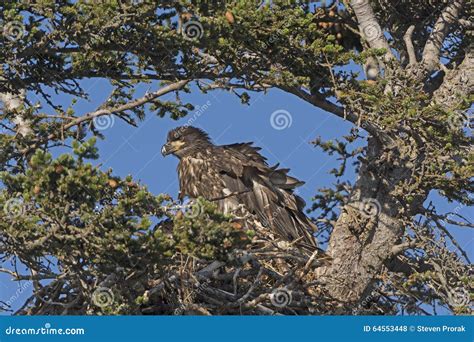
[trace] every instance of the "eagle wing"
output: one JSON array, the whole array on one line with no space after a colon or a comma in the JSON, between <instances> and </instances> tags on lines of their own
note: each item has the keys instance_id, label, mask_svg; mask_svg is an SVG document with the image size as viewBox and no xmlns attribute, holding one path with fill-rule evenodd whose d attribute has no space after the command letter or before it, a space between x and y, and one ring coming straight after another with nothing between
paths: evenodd
<instances>
[{"instance_id":1,"label":"eagle wing","mask_svg":"<svg viewBox=\"0 0 474 342\"><path fill-rule=\"evenodd\" d=\"M280 236L290 241L299 240L303 243L315 248L316 243L312 234L317 228L303 212L305 204L304 200L293 192L295 188L305 183L288 175L289 169L278 168L278 164L272 167L266 163L266 159L259 152L260 148L253 147L250 142L216 147L220 152L215 155L223 154L224 158L217 158L220 162L216 163L227 193L236 195L222 199L220 205L223 210L233 207L238 203L244 204L247 210L258 217L261 223L273 229Z\"/></svg>"},{"instance_id":2,"label":"eagle wing","mask_svg":"<svg viewBox=\"0 0 474 342\"><path fill-rule=\"evenodd\" d=\"M313 248L317 246L312 234L317 228L303 212L305 203L300 197L293 193L294 189L304 183L295 178L288 175L288 169L278 168L278 164L272 167L267 164L266 159L259 152L260 148L252 146L252 143L240 143L230 145L214 146L200 151L192 156L181 158L178 168L180 183L180 198L186 195L192 198L203 197L217 202L221 211L225 213L230 213L238 210L243 205L247 211L256 216L263 225L271 229L280 236L289 241L299 240L298 245Z\"/></svg>"}]
</instances>

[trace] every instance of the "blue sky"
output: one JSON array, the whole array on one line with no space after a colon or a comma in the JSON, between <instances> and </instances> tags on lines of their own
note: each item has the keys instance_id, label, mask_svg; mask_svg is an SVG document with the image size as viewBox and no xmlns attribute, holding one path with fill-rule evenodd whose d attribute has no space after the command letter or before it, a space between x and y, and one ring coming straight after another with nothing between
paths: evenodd
<instances>
[{"instance_id":1,"label":"blue sky","mask_svg":"<svg viewBox=\"0 0 474 342\"><path fill-rule=\"evenodd\" d=\"M283 167L292 169L290 174L306 182L297 192L309 203L318 188L331 185L336 179L327 172L338 165L335 156L329 156L311 145L310 141L320 135L324 140L337 138L349 132L352 124L325 112L289 94L274 89L266 93L252 93L250 105L242 105L236 96L223 91L214 91L203 95L194 86L192 93L182 96L183 100L200 107L207 106L206 110L200 110L201 115L195 115L194 125L207 131L216 144L226 144L252 141L262 149L261 153L268 158L270 164L279 163ZM178 160L172 156L162 157L160 151L162 145L165 141L167 132L174 127L187 123L193 114L177 121L167 118L160 118L149 112L147 117L135 128L116 118L109 128L102 131L107 139L98 141L100 158L97 162L102 164L103 169L113 168L115 175L124 176L130 174L147 186L150 191L156 194L165 192L177 198L178 182L176 170ZM84 88L91 96L90 101L79 101L75 108L78 115L94 110L106 99L112 89L105 80L86 80L81 83ZM0 274L0 300L13 300L13 309L18 308L31 292L31 287L12 282L6 274ZM472 258L474 258L474 237L471 229L452 227L451 231ZM292 124L283 129L275 129L271 123L271 115L276 111L287 111ZM438 196L432 196L439 205L440 211L456 208L460 204L452 203L448 204L440 201ZM54 101L67 107L72 99L63 95L55 97ZM464 206L459 212L472 220L472 212ZM352 183L355 179L355 174L350 170L348 176ZM150 91L156 90L157 84L152 84ZM139 87L142 93L147 87Z\"/></svg>"}]
</instances>

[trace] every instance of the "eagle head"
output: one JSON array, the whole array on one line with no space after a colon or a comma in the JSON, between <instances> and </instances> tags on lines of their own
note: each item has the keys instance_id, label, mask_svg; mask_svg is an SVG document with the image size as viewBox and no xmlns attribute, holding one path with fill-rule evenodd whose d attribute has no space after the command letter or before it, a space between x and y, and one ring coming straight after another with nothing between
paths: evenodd
<instances>
[{"instance_id":1,"label":"eagle head","mask_svg":"<svg viewBox=\"0 0 474 342\"><path fill-rule=\"evenodd\" d=\"M195 127L189 126L180 126L168 132L167 141L162 147L161 152L163 156L173 154L179 158L190 155L194 152L199 150L204 147L210 146L212 144L207 133L200 129Z\"/></svg>"}]
</instances>

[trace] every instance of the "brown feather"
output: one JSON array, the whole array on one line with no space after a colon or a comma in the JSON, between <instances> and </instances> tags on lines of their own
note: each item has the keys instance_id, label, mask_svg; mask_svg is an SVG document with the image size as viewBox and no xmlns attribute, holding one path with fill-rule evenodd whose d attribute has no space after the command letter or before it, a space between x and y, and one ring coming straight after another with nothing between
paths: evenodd
<instances>
[{"instance_id":1,"label":"brown feather","mask_svg":"<svg viewBox=\"0 0 474 342\"><path fill-rule=\"evenodd\" d=\"M316 241L312 234L317 228L303 212L305 203L301 198L293 193L293 189L305 183L288 175L289 169L279 169L278 164L272 167L267 164L266 159L259 152L260 148L252 146L252 143L239 143L230 145L218 146L212 144L205 133L192 127L175 129L187 144L182 151L175 153L180 159L178 167L178 173L180 184L180 199L187 195L191 198L203 197L209 200L218 199L219 210L228 213L238 208L239 204L244 206L247 211L255 215L262 223L284 239L291 241L299 239L303 245L316 247ZM169 136L177 136L170 131ZM200 140L199 132L203 134Z\"/></svg>"}]
</instances>

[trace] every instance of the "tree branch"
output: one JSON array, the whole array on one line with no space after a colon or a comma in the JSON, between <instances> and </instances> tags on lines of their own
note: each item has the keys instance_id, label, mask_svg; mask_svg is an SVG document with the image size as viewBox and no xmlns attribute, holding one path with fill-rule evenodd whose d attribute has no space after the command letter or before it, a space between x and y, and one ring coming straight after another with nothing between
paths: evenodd
<instances>
[{"instance_id":1,"label":"tree branch","mask_svg":"<svg viewBox=\"0 0 474 342\"><path fill-rule=\"evenodd\" d=\"M407 30L404 36L404 41L406 45L409 60L408 66L414 65L417 63L415 51L412 39L413 32L415 28L415 25L411 25Z\"/></svg>"},{"instance_id":2,"label":"tree branch","mask_svg":"<svg viewBox=\"0 0 474 342\"><path fill-rule=\"evenodd\" d=\"M459 17L464 4L464 0L454 0L443 10L440 16L437 20L429 37L425 45L422 56L422 66L429 72L434 71L440 65L440 52L444 41L449 31L450 26L457 21Z\"/></svg>"},{"instance_id":3,"label":"tree branch","mask_svg":"<svg viewBox=\"0 0 474 342\"><path fill-rule=\"evenodd\" d=\"M417 245L417 241L409 241L393 246L391 251L394 256L395 256L401 253L407 249L415 247Z\"/></svg>"},{"instance_id":4,"label":"tree branch","mask_svg":"<svg viewBox=\"0 0 474 342\"><path fill-rule=\"evenodd\" d=\"M335 115L339 117L349 121L357 125L359 124L359 117L353 113L348 111L343 107L337 105L321 97L310 94L306 92L300 88L278 85L278 88L287 92L295 95L307 102L311 104ZM364 125L364 129L368 132L374 136L378 136L379 134L378 130L370 123L366 122Z\"/></svg>"},{"instance_id":5,"label":"tree branch","mask_svg":"<svg viewBox=\"0 0 474 342\"><path fill-rule=\"evenodd\" d=\"M384 61L395 60L395 57L383 33L383 31L375 16L374 12L370 4L369 0L352 0L351 5L357 18L359 25L360 32L371 48L378 49L386 49L386 52L384 56Z\"/></svg>"},{"instance_id":6,"label":"tree branch","mask_svg":"<svg viewBox=\"0 0 474 342\"><path fill-rule=\"evenodd\" d=\"M151 101L159 97L182 88L191 80L182 80L168 85L154 92L146 94L145 96L116 107L110 107L97 110L93 112L90 112L83 116L71 121L62 127L63 131L75 126L79 125L82 123L87 122L99 117L109 115L120 113L133 109ZM46 137L46 138L36 142L27 149L20 151L24 154L36 147L43 142L51 140L57 137L57 133L52 133Z\"/></svg>"},{"instance_id":7,"label":"tree branch","mask_svg":"<svg viewBox=\"0 0 474 342\"><path fill-rule=\"evenodd\" d=\"M440 231L447 235L453 244L459 251L468 263L471 264L470 258L469 258L467 254L459 244L453 236L446 227L444 227L438 219L433 217L432 219L435 224Z\"/></svg>"}]
</instances>

